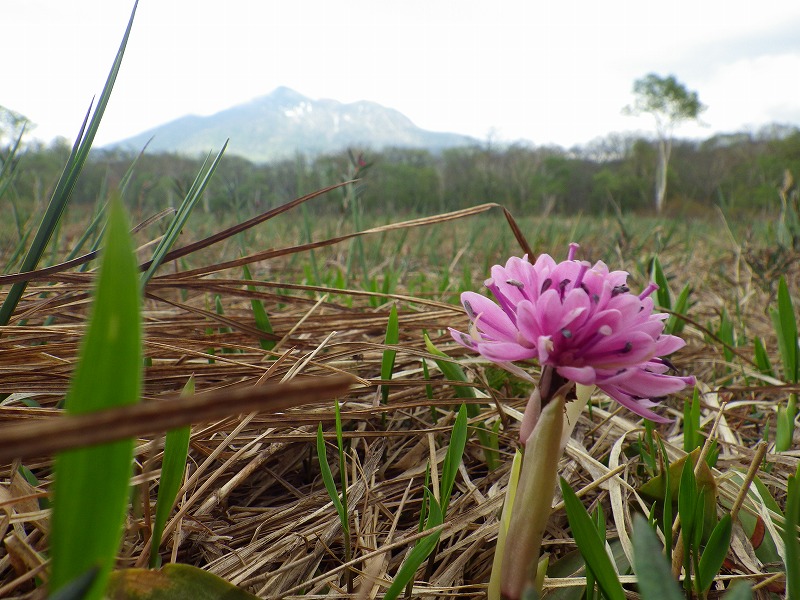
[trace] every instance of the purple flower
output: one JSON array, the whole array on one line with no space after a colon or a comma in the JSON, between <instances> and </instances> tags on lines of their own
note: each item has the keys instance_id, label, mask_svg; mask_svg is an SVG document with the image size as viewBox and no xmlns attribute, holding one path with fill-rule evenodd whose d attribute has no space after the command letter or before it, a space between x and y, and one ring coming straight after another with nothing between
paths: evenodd
<instances>
[{"instance_id":1,"label":"purple flower","mask_svg":"<svg viewBox=\"0 0 800 600\"><path fill-rule=\"evenodd\" d=\"M471 320L470 335L451 329L451 334L456 341L515 373L522 372L511 361L537 359L542 367L551 367L562 379L586 385L596 385L612 398L638 415L659 422L669 421L650 410L660 398L694 384L695 378L669 375L672 363L660 357L673 353L686 343L676 336L662 334L667 314L653 312L654 304L649 295L658 288L653 282L638 296L630 292L626 283L628 272L610 271L605 263L573 260L578 244L571 244L567 260L557 264L548 254L541 254L533 265L524 258L511 257L504 266L495 265L485 285L495 297L496 303L474 292L464 292L460 298Z\"/></svg>"}]
</instances>

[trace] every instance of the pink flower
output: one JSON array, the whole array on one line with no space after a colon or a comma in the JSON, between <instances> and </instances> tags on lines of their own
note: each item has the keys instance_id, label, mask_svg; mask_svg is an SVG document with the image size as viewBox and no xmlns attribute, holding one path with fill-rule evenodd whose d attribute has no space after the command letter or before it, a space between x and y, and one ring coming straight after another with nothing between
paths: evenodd
<instances>
[{"instance_id":1,"label":"pink flower","mask_svg":"<svg viewBox=\"0 0 800 600\"><path fill-rule=\"evenodd\" d=\"M456 341L515 373L522 372L511 361L537 359L542 367L550 366L563 379L586 385L595 385L615 400L640 416L659 422L669 421L650 410L661 397L674 393L695 382L694 378L668 375L673 365L663 357L683 347L686 342L675 336L663 334L664 321L669 315L653 312L654 304L649 295L658 288L652 283L638 296L630 292L626 284L628 272L611 270L601 261L592 266L588 262L573 260L578 244L571 244L567 260L557 264L548 254L541 254L533 265L524 258L511 257L504 266L495 265L485 285L493 294L497 302L473 292L463 292L461 300L471 320L470 335L451 329L451 334Z\"/></svg>"}]
</instances>

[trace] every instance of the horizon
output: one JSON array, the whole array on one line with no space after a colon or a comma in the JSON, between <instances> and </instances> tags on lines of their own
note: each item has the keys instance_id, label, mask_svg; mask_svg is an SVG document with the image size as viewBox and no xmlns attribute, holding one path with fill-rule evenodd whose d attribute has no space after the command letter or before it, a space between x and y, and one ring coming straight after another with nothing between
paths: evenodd
<instances>
[{"instance_id":1,"label":"horizon","mask_svg":"<svg viewBox=\"0 0 800 600\"><path fill-rule=\"evenodd\" d=\"M556 148L566 152L591 150L591 145L618 139L645 139L652 142L657 138L655 130L643 130L611 131L584 142L566 146L555 143L537 144L531 140L522 138L514 139L499 139L489 136L479 138L458 132L426 130L422 130L426 132L449 135L460 135L471 139L473 143L465 146L487 143L503 148L507 148L516 145L534 148ZM221 113L237 109L270 97L282 90L287 90L313 102L326 101L335 102L343 106L364 103L375 104L386 110L398 110L367 99L356 100L349 102L343 102L330 97L313 98L288 86L279 85L270 92L246 100L236 105L227 107L208 115L188 114L182 115L173 120L161 123L125 138L93 145L93 150L110 150L117 149L137 151L141 149L123 147L125 143L161 129L185 118L211 118ZM755 127L744 127L738 130L720 131L700 131L703 135L672 135L675 143L702 143L718 137L730 137L742 135L753 137L770 137L784 130L800 131L800 124L773 122L767 122ZM65 136L56 136L48 140L39 139L35 136L31 139L29 130L27 139L23 139L23 143L38 143L48 147L60 141L72 145L72 139ZM251 160L247 155L237 152L236 146L229 146L227 153ZM409 119L415 127L419 127L407 115L399 113L404 117ZM383 146L372 150L380 151L393 146ZM156 150L154 154L161 152L171 152L171 150ZM179 154L190 155L178 150Z\"/></svg>"}]
</instances>

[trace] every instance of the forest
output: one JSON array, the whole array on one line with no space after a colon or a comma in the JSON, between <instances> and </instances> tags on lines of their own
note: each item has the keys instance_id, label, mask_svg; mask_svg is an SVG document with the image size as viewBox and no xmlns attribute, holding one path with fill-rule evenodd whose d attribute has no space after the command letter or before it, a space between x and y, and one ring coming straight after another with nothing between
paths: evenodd
<instances>
[{"instance_id":1,"label":"forest","mask_svg":"<svg viewBox=\"0 0 800 600\"><path fill-rule=\"evenodd\" d=\"M656 141L641 136L612 134L577 148L543 147L520 143L503 145L491 142L433 153L424 149L391 148L379 150L353 148L334 155L308 157L298 153L294 159L259 165L237 156L233 139L205 193L202 205L204 212L247 214L266 210L314 190L352 178L356 173L361 181L360 200L363 213L374 216L429 215L493 201L520 215L632 213L653 214L653 190L657 160ZM668 175L666 211L667 216L700 216L720 208L735 219L774 214L797 187L793 179L800 173L800 128L775 125L757 131L717 135L701 141L675 139ZM100 149L93 150L75 189L74 204L93 204L129 176L124 196L129 207L139 214L178 204L192 183L204 159L170 154L135 154ZM71 151L66 139L47 144L29 143L14 158L12 184L6 196L23 217L44 206ZM330 213L345 210L339 202L315 203L315 211Z\"/></svg>"}]
</instances>

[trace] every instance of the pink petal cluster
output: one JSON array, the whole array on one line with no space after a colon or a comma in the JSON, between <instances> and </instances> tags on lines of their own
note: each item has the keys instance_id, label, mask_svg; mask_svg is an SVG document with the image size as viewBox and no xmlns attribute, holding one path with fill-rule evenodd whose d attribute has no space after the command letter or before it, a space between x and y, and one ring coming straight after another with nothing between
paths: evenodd
<instances>
[{"instance_id":1,"label":"pink petal cluster","mask_svg":"<svg viewBox=\"0 0 800 600\"><path fill-rule=\"evenodd\" d=\"M663 334L665 314L653 312L654 304L649 295L658 288L652 283L638 296L630 292L626 283L628 272L610 271L605 264L574 260L578 244L571 244L567 260L557 264L550 255L541 254L532 265L526 256L509 258L505 266L495 265L485 285L493 294L497 303L475 292L463 292L461 300L471 320L470 335L451 329L451 334L456 341L490 360L516 372L520 371L510 363L518 360L537 359L542 366L549 365L563 378L585 385L596 385L612 398L638 415L659 422L669 421L648 409L658 404L658 399L695 383L694 378L669 375L671 364L661 357L672 353L684 346L686 342L675 336Z\"/></svg>"}]
</instances>

